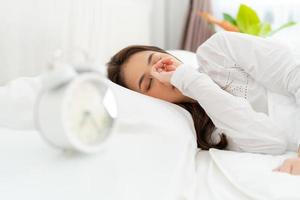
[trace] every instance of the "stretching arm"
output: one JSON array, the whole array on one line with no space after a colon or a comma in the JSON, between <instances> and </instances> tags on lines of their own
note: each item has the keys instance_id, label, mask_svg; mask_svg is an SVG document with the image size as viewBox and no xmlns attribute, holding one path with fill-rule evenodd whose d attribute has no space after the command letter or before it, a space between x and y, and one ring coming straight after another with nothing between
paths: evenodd
<instances>
[{"instance_id":1,"label":"stretching arm","mask_svg":"<svg viewBox=\"0 0 300 200\"><path fill-rule=\"evenodd\" d=\"M287 139L282 129L281 129L264 113L255 112L247 100L243 98L234 96L220 88L217 84L213 82L207 74L201 73L192 67L185 65L181 65L176 70L169 81L185 95L198 101L216 126L217 127L223 130L229 140L229 148L235 150L256 153L281 154L286 150L287 144Z\"/></svg>"}]
</instances>

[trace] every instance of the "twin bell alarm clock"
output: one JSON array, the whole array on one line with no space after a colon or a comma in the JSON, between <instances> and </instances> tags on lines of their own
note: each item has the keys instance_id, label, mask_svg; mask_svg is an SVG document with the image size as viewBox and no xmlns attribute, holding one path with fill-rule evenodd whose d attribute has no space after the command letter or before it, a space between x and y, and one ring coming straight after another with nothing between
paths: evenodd
<instances>
[{"instance_id":1,"label":"twin bell alarm clock","mask_svg":"<svg viewBox=\"0 0 300 200\"><path fill-rule=\"evenodd\" d=\"M42 79L43 85L37 100L35 108L35 120L36 126L42 137L51 145L60 149L76 151L87 153L97 152L105 146L112 134L116 125L117 109L116 100L114 95L108 84L108 79L101 73L86 69L80 71L73 65L61 62L53 62L48 72L44 74Z\"/></svg>"}]
</instances>

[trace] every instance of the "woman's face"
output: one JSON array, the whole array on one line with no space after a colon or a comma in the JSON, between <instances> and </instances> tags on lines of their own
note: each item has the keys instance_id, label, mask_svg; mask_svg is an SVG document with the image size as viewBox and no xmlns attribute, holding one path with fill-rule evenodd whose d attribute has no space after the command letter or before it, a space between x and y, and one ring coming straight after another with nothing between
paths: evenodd
<instances>
[{"instance_id":1,"label":"woman's face","mask_svg":"<svg viewBox=\"0 0 300 200\"><path fill-rule=\"evenodd\" d=\"M162 58L170 58L174 61L174 65L178 67L182 62L177 59L171 55L164 53L153 51L144 51L133 54L128 60L128 61L123 64L123 75L126 86L130 89L141 93L150 96L164 100L174 103L189 102L194 101L188 97L183 95L177 88L172 86L171 84L167 84L163 83L156 79L150 74L150 70L152 66Z\"/></svg>"}]
</instances>

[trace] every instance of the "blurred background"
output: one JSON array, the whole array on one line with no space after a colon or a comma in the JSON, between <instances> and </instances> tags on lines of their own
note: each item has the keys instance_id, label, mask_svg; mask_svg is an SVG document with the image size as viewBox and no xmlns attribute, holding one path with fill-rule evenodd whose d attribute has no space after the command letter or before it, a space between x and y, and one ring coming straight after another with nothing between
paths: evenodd
<instances>
[{"instance_id":1,"label":"blurred background","mask_svg":"<svg viewBox=\"0 0 300 200\"><path fill-rule=\"evenodd\" d=\"M224 12L236 17L241 2L246 4L256 11L261 20L269 23L275 28L290 21L300 22L300 0L294 0L42 0L12 0L8 1L0 0L0 85L21 76L34 76L42 72L46 67L54 51L59 49L67 53L75 49L80 49L88 53L91 60L105 73L104 65L114 53L128 45L137 44L155 45L165 49L182 49L193 51L216 31L221 31L222 29L211 24L196 12L204 11L221 20ZM299 30L296 26L282 30L281 37L297 40Z\"/></svg>"}]
</instances>

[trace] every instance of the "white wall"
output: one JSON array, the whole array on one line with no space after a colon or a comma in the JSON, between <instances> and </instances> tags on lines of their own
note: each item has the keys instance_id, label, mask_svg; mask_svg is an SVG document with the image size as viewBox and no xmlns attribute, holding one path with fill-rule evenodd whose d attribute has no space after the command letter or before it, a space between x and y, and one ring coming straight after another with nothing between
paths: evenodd
<instances>
[{"instance_id":1,"label":"white wall","mask_svg":"<svg viewBox=\"0 0 300 200\"><path fill-rule=\"evenodd\" d=\"M25 0L0 0L0 85L19 76L28 76L35 75L42 72L51 58L54 51L58 49L62 50L68 55L71 49L82 49L89 53L96 63L104 64L116 51L130 44L150 44L159 46L163 48L179 48L182 31L182 27L184 23L188 0Z\"/></svg>"}]
</instances>

